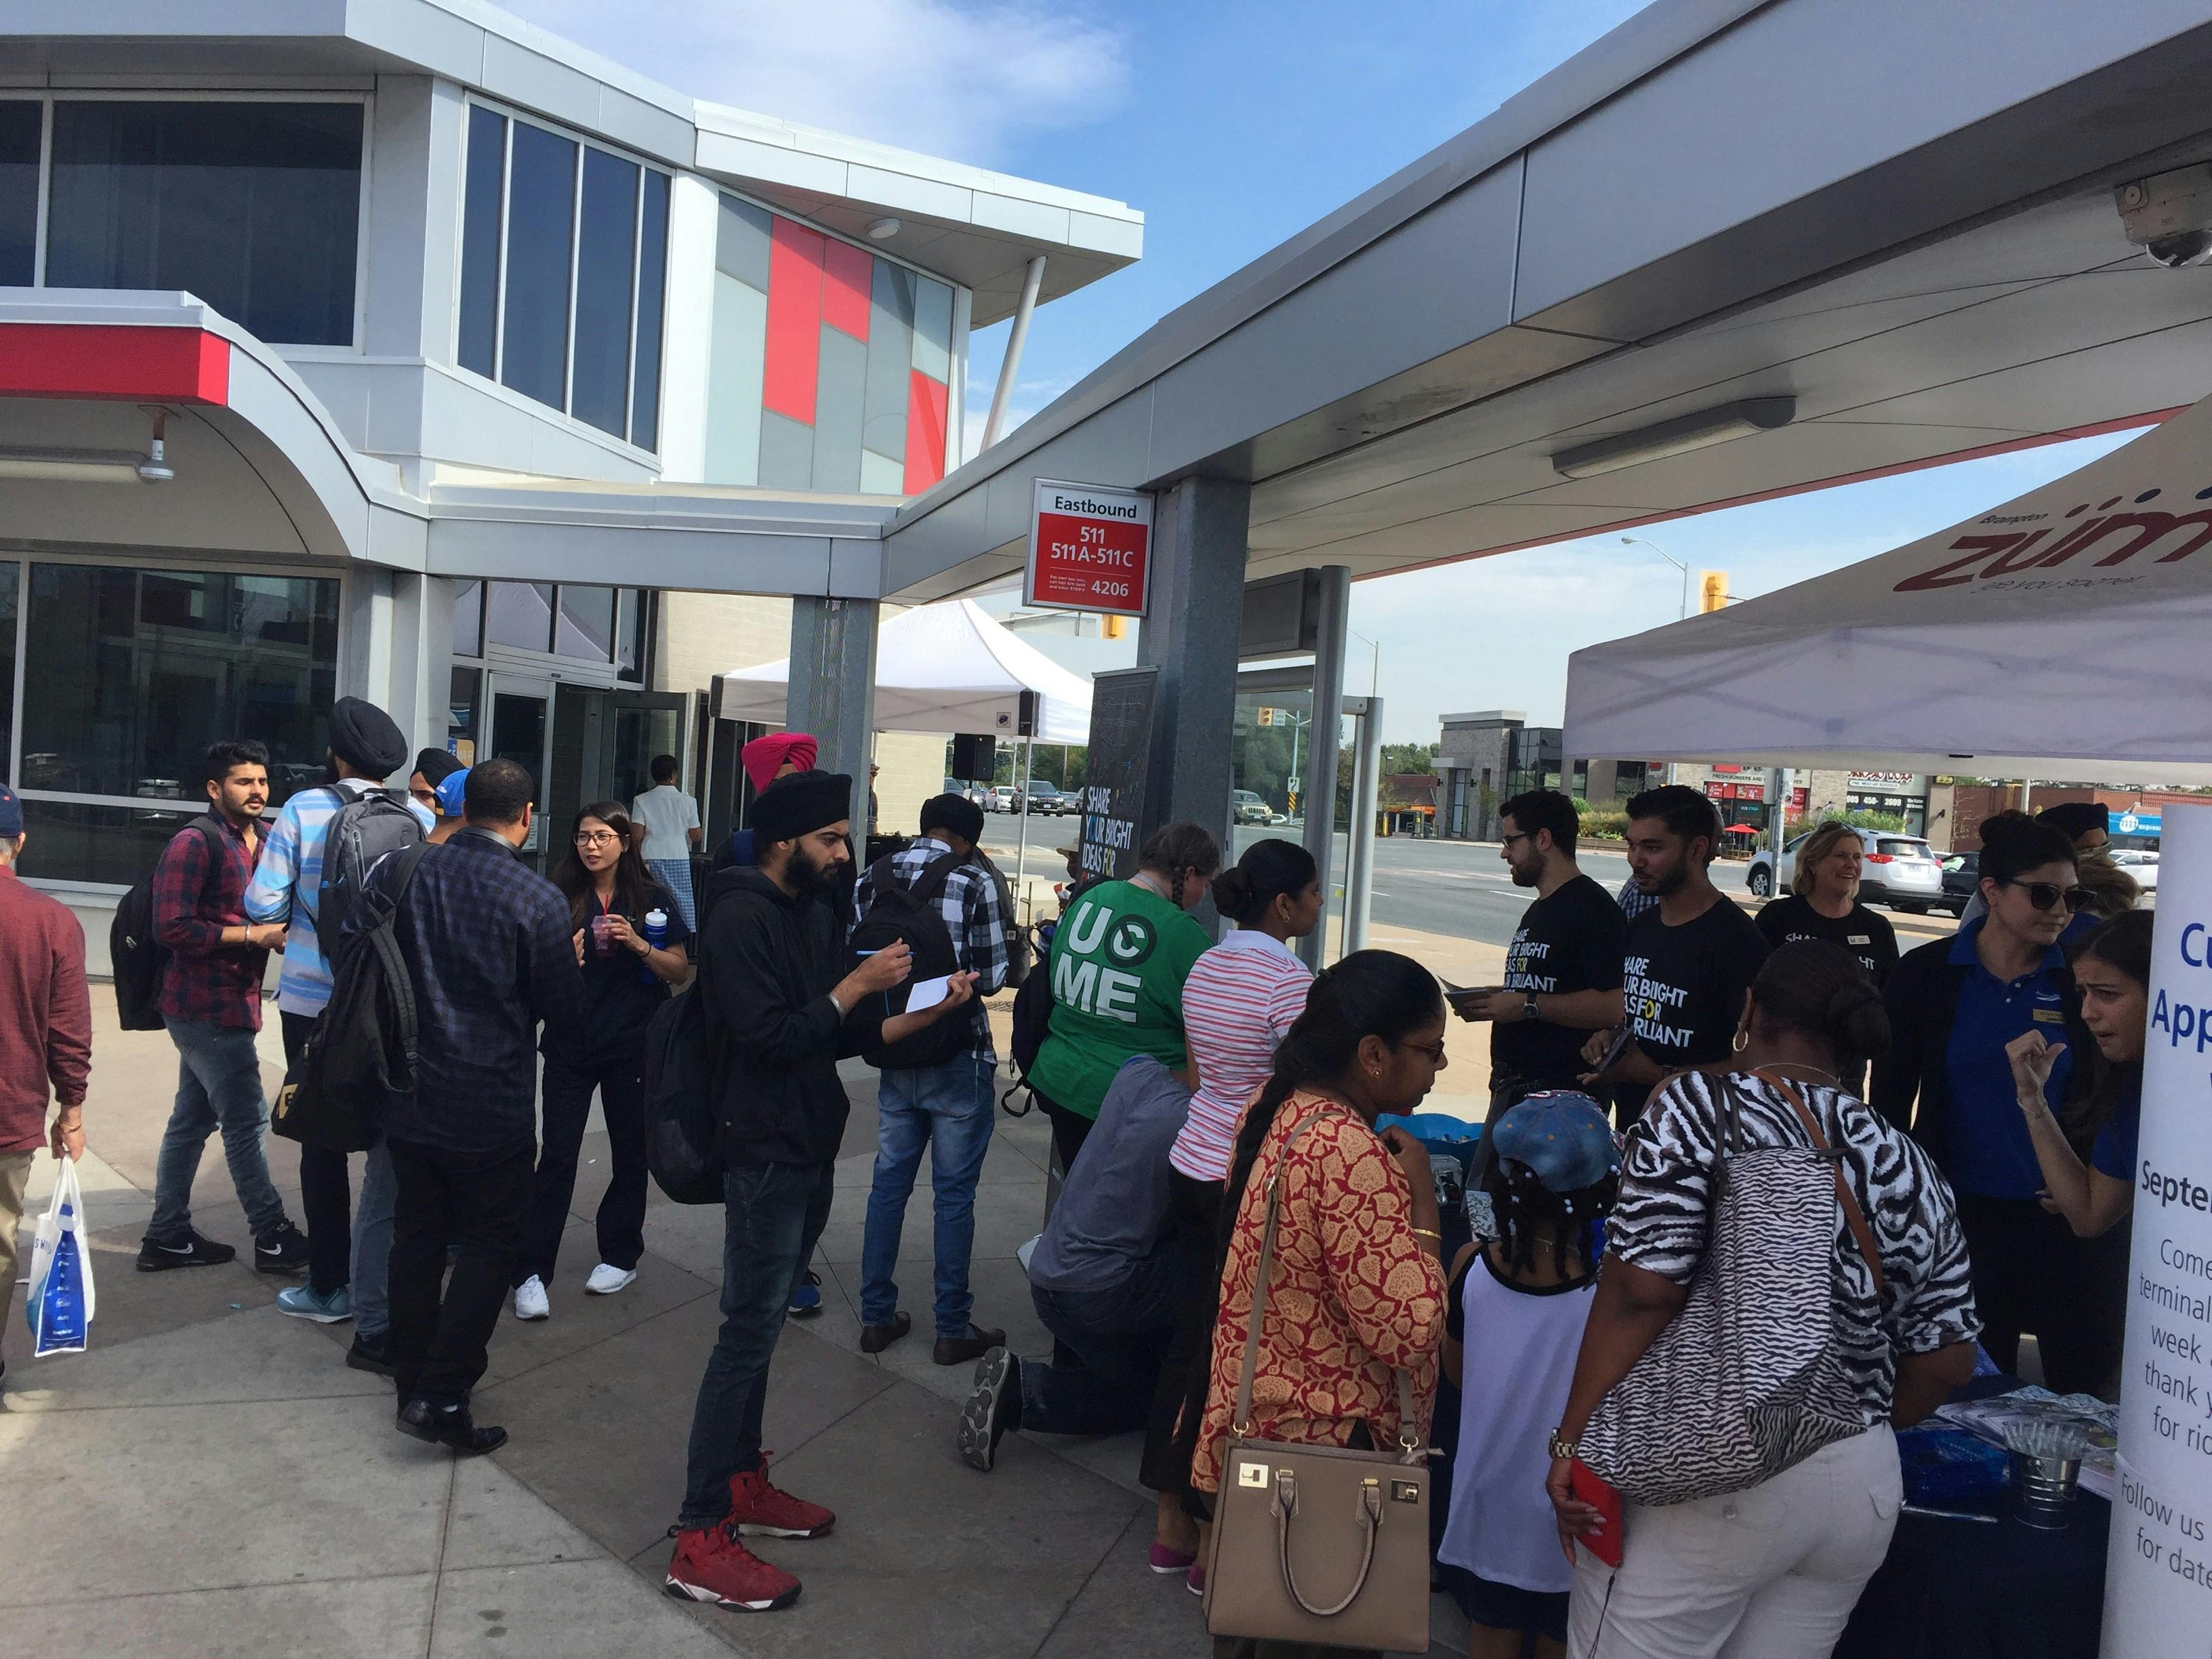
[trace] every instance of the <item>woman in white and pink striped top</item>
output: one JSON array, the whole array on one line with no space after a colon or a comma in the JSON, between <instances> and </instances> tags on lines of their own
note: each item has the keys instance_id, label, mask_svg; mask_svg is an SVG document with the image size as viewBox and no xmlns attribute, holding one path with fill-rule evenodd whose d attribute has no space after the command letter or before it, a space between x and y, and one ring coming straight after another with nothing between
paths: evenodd
<instances>
[{"instance_id":1,"label":"woman in white and pink striped top","mask_svg":"<svg viewBox=\"0 0 2212 1659\"><path fill-rule=\"evenodd\" d=\"M1204 1405L1218 1287L1217 1229L1224 1186L1243 1109L1271 1074L1276 1046L1305 1006L1313 975L1286 943L1313 931L1322 905L1315 860L1295 842L1272 839L1258 842L1212 883L1215 906L1237 929L1198 959L1183 986L1183 1021L1187 1048L1200 1083L1169 1158L1172 1212L1188 1273L1176 1329L1156 1394L1139 1479L1164 1497L1158 1539L1174 1533L1170 1501L1187 1495L1191 1454ZM1161 1572L1182 1571L1194 1559L1198 1540L1194 1522L1182 1537L1190 1553L1164 1541L1154 1545L1152 1565Z\"/></svg>"}]
</instances>

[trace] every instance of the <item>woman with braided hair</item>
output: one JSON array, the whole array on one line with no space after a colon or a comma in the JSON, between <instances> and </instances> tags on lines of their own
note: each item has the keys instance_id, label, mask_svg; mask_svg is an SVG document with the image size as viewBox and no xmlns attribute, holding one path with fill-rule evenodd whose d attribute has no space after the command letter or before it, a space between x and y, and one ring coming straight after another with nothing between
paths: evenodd
<instances>
[{"instance_id":1,"label":"woman with braided hair","mask_svg":"<svg viewBox=\"0 0 2212 1659\"><path fill-rule=\"evenodd\" d=\"M1147 1054L1181 1076L1185 1087L1194 1089L1182 1019L1183 982L1213 939L1192 916L1221 866L1220 848L1213 836L1195 823L1176 821L1153 832L1139 850L1139 869L1129 879L1102 881L1084 890L1056 926L1048 962L1053 1001L1048 1035L1027 1080L1051 1122L1062 1170L1072 1169L1120 1066L1133 1055Z\"/></svg>"}]
</instances>

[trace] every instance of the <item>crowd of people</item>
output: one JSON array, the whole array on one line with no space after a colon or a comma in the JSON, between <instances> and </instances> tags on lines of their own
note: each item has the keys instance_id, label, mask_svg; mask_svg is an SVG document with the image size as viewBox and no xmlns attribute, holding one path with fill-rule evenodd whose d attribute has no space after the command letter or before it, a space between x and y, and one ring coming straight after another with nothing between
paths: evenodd
<instances>
[{"instance_id":1,"label":"crowd of people","mask_svg":"<svg viewBox=\"0 0 2212 1659\"><path fill-rule=\"evenodd\" d=\"M813 739L788 732L749 744L750 820L696 892L696 814L659 762L651 791L583 807L550 880L531 869L534 781L513 762L414 756L387 715L350 698L332 711L328 787L300 790L270 819L267 753L241 740L208 755L206 816L176 833L151 877L161 1017L179 1065L139 1267L167 1272L234 1259L192 1224L194 1174L218 1131L260 1271L289 1276L283 1313L356 1328L345 1363L393 1377L399 1431L468 1455L505 1443L470 1409L499 1317L549 1318L590 1103L600 1102L611 1163L586 1294L628 1288L646 1247L648 1035L673 994L700 998L725 1226L720 1328L698 1387L666 1586L676 1595L753 1611L790 1606L800 1581L745 1540L819 1537L835 1515L774 1485L760 1441L772 1358L786 1320L819 1307L812 1270L851 1107L840 1061L865 1055L881 1078L861 1267L860 1347L879 1353L912 1331L894 1271L921 1157L932 1159L933 1361L975 1368L952 1438L963 1462L991 1472L1010 1433L1144 1433L1140 1479L1158 1496L1148 1566L1205 1594L1221 1482L1240 1444L1452 1449L1434 1570L1471 1620L1470 1659L1560 1653L1826 1655L1888 1545L1901 1498L1893 1428L1919 1421L1987 1358L2009 1372L2031 1332L2054 1389L2108 1389L2117 1373L2149 961L2149 917L2104 898L2066 826L2011 813L1984 823L1979 915L1909 953L1857 897L1861 840L1836 824L1803 844L1790 893L1751 915L1711 882L1722 821L1695 790L1654 788L1628 804L1631 886L1618 901L1582 872L1574 803L1540 790L1503 805L1500 855L1528 903L1496 986L1452 988L1402 954L1362 950L1316 975L1295 951L1323 908L1315 860L1291 842L1261 840L1231 866L1205 828L1170 823L1146 838L1127 876L1073 885L1024 987L1043 1021L1021 1076L1049 1124L1059 1188L1025 1266L1050 1352L1021 1354L977 1318L969 1280L976 1182L994 1133L1000 1057L982 1000L1022 977L1024 944L971 801L948 793L922 807L917 839L863 871L854 858L854 780L817 769ZM1720 1359L1694 1337L1711 1297L1749 1295L1759 1182L1718 1177L1736 1158L1819 1152L1835 1198L1802 1264L1820 1287L1832 1409L1785 1459L1727 1476L1674 1455L1659 1479L1650 1424ZM91 1036L81 931L65 908L11 877L25 840L20 806L0 793L0 1314L32 1151L80 1156ZM342 1150L302 1146L301 1231L269 1178L258 1049L266 952L283 951L276 999L289 1060L308 1054L356 940L384 926L404 962L417 1020L413 1085L376 1115L357 1202ZM1452 1017L1491 1028L1490 1099L1460 1194L1406 1123L1444 1072ZM1309 1650L1224 1634L1216 1651L1256 1658Z\"/></svg>"}]
</instances>

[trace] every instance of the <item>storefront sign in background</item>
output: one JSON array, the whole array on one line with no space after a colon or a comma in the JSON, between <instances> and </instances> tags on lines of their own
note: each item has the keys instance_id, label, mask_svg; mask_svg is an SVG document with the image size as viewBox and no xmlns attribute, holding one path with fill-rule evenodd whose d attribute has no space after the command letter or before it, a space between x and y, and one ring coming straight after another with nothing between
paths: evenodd
<instances>
[{"instance_id":1,"label":"storefront sign in background","mask_svg":"<svg viewBox=\"0 0 2212 1659\"><path fill-rule=\"evenodd\" d=\"M1152 501L1149 493L1042 480L1036 481L1028 555L1024 603L1032 607L1144 616L1147 604Z\"/></svg>"},{"instance_id":2,"label":"storefront sign in background","mask_svg":"<svg viewBox=\"0 0 2212 1659\"><path fill-rule=\"evenodd\" d=\"M2177 809L2165 831L2153 959L2123 1374L2117 1489L2112 1517L2102 1653L2132 1659L2203 1659L2212 1624L2212 807Z\"/></svg>"}]
</instances>

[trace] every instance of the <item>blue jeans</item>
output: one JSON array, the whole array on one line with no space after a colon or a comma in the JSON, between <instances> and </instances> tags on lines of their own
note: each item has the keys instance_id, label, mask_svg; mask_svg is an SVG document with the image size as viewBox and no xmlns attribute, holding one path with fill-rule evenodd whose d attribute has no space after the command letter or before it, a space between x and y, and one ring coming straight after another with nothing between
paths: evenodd
<instances>
[{"instance_id":1,"label":"blue jeans","mask_svg":"<svg viewBox=\"0 0 2212 1659\"><path fill-rule=\"evenodd\" d=\"M395 1226L398 1185L389 1146L380 1133L368 1152L352 1226L351 1299L356 1334L375 1339L389 1330L388 1275Z\"/></svg>"},{"instance_id":2,"label":"blue jeans","mask_svg":"<svg viewBox=\"0 0 2212 1659\"><path fill-rule=\"evenodd\" d=\"M157 1155L154 1212L145 1237L155 1243L182 1244L191 1229L191 1194L204 1144L220 1128L229 1172L252 1235L257 1241L286 1221L285 1207L270 1177L263 1142L269 1117L254 1031L248 1028L164 1018L164 1023L179 1054L179 1081L173 1110Z\"/></svg>"},{"instance_id":3,"label":"blue jeans","mask_svg":"<svg viewBox=\"0 0 2212 1659\"><path fill-rule=\"evenodd\" d=\"M835 1185L834 1163L814 1164L729 1164L725 1172L726 1227L720 1308L724 1318L699 1388L687 1453L687 1486L678 1525L689 1530L722 1522L732 1508L731 1479L760 1466L763 1417L770 1358L785 1325L790 1298L828 1220Z\"/></svg>"},{"instance_id":4,"label":"blue jeans","mask_svg":"<svg viewBox=\"0 0 2212 1659\"><path fill-rule=\"evenodd\" d=\"M865 1325L889 1324L897 1310L897 1287L894 1280L904 1216L925 1146L931 1147L934 1214L934 1322L939 1336L965 1336L974 1307L969 1283L975 1186L994 1131L992 1063L965 1056L932 1068L881 1071L878 1097L878 1146L866 1211L862 1258L861 1320Z\"/></svg>"}]
</instances>

